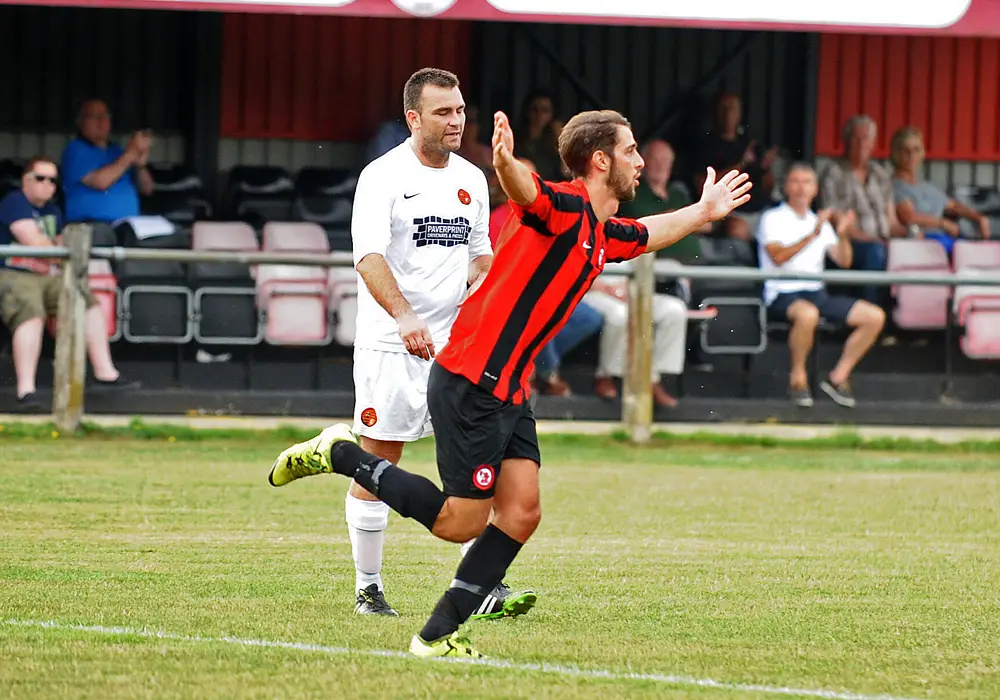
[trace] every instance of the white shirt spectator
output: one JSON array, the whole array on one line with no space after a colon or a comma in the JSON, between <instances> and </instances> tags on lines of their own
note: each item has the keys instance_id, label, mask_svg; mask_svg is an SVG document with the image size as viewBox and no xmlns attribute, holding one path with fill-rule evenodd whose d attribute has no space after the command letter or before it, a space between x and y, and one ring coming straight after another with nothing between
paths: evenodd
<instances>
[{"instance_id":1,"label":"white shirt spectator","mask_svg":"<svg viewBox=\"0 0 1000 700\"><path fill-rule=\"evenodd\" d=\"M824 271L827 251L838 244L837 234L829 223L824 223L819 236L783 265L776 265L766 250L767 245L777 243L783 246L793 245L813 232L819 217L810 210L803 216L799 216L786 202L777 207L767 211L762 215L757 233L760 266L763 271L781 270L815 273ZM825 286L821 281L803 280L769 280L765 282L764 295L765 304L770 305L778 295L806 291L819 291Z\"/></svg>"}]
</instances>

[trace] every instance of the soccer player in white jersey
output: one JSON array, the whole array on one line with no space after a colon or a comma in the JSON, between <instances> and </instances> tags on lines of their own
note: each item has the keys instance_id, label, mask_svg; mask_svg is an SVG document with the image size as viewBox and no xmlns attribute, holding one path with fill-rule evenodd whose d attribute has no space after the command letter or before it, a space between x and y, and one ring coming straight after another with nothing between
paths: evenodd
<instances>
[{"instance_id":1,"label":"soccer player in white jersey","mask_svg":"<svg viewBox=\"0 0 1000 700\"><path fill-rule=\"evenodd\" d=\"M487 181L482 171L455 153L460 148L465 122L465 107L455 74L429 67L412 74L404 88L404 109L411 137L371 163L361 172L355 196L352 223L354 262L359 275L358 314L354 356L354 376L356 397L354 430L364 450L398 465L405 444L433 434L426 397L430 369L437 349L446 344L460 304L487 274L493 257L488 234L490 208ZM356 568L357 614L397 615L386 601L380 573L389 507L353 481L346 498L346 515ZM476 617L495 618L528 612L537 597L529 591L513 595L502 583L486 598Z\"/></svg>"}]
</instances>

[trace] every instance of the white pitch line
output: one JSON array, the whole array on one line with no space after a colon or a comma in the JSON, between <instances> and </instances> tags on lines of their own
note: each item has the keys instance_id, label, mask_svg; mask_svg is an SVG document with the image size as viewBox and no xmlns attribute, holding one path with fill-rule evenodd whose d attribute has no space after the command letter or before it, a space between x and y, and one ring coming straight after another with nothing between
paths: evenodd
<instances>
[{"instance_id":1,"label":"white pitch line","mask_svg":"<svg viewBox=\"0 0 1000 700\"><path fill-rule=\"evenodd\" d=\"M757 684L735 683L670 674L656 674L581 668L557 664L513 662L490 658L477 660L454 658L437 658L429 660L440 663L457 663L508 670L546 673L569 677L608 680L655 682L673 686L705 688L795 697L821 698L827 700L912 700L916 699L886 694L875 695L819 689L805 689ZM234 645L238 646L311 652L329 655L348 655L417 660L409 653L390 650L355 649L307 643L221 636L186 635L142 628L71 624L49 621L8 619L0 621L0 626L47 629L80 632L111 636L130 636L148 639Z\"/></svg>"}]
</instances>

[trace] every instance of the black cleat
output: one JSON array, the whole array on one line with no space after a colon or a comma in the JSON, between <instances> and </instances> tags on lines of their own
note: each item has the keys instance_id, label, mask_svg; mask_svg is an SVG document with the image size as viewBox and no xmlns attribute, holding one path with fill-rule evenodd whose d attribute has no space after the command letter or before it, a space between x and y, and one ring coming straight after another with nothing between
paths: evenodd
<instances>
[{"instance_id":1,"label":"black cleat","mask_svg":"<svg viewBox=\"0 0 1000 700\"><path fill-rule=\"evenodd\" d=\"M374 583L358 591L355 613L363 615L377 615L398 617L398 613L386 602L383 591L378 590L378 585Z\"/></svg>"},{"instance_id":2,"label":"black cleat","mask_svg":"<svg viewBox=\"0 0 1000 700\"><path fill-rule=\"evenodd\" d=\"M491 593L487 595L482 604L470 618L470 620L491 619L498 619L506 617L513 617L525 614L533 608L537 600L537 594L531 590L514 593L505 583L500 582Z\"/></svg>"}]
</instances>

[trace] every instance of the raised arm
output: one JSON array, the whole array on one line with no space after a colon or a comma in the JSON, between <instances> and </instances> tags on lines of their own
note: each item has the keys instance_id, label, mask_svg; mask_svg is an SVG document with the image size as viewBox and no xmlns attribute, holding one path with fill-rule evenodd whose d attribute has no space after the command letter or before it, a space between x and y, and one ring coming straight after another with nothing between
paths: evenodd
<instances>
[{"instance_id":1,"label":"raised arm","mask_svg":"<svg viewBox=\"0 0 1000 700\"><path fill-rule=\"evenodd\" d=\"M514 202L523 206L527 206L533 203L538 195L539 191L531 172L526 166L514 158L513 151L514 140L508 118L501 110L495 113L493 140L493 164L503 191Z\"/></svg>"},{"instance_id":2,"label":"raised arm","mask_svg":"<svg viewBox=\"0 0 1000 700\"><path fill-rule=\"evenodd\" d=\"M96 190L105 191L111 188L134 164L137 157L134 151L127 150L114 161L102 167L85 174L80 180L84 185Z\"/></svg>"},{"instance_id":3,"label":"raised arm","mask_svg":"<svg viewBox=\"0 0 1000 700\"><path fill-rule=\"evenodd\" d=\"M644 217L638 220L648 229L647 251L656 251L669 246L686 236L702 228L705 224L725 218L735 209L749 201L750 197L749 193L752 185L747 174L733 170L722 176L717 183L714 168L708 167L706 173L706 178L701 198L697 203L672 212Z\"/></svg>"}]
</instances>

